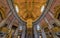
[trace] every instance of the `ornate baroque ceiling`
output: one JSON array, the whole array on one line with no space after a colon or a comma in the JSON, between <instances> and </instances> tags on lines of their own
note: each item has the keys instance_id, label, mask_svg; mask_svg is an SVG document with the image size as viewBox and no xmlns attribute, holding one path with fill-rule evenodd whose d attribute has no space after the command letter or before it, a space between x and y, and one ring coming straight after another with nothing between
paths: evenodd
<instances>
[{"instance_id":1,"label":"ornate baroque ceiling","mask_svg":"<svg viewBox=\"0 0 60 38\"><path fill-rule=\"evenodd\" d=\"M60 9L60 0L53 0L53 1L52 0L49 0L49 2L48 3L50 2L50 4L48 4L47 9L46 8L44 12L41 12L41 8L42 6L46 6L46 2L47 2L47 0L30 0L28 1L28 0L13 0L13 3L12 3L12 0L0 0L0 31L2 31L2 32L7 33L6 35L8 34L9 37L6 38L11 38L12 37L12 34L13 34L13 36L16 36L16 34L18 34L18 32L17 31L19 30L21 34L21 38L25 38L25 36L27 34L28 36L30 36L29 34L31 34L33 36L33 33L34 33L34 37L36 33L40 33L41 30L41 33L44 33L42 32L44 30L46 34L47 32L50 33L51 32L52 33L60 32L60 26L59 25L60 23L58 19L56 19L58 17L58 15L60 12L59 9ZM39 21L39 23L38 22L34 25L32 24L32 22L35 22L39 17L41 17L38 21ZM24 24L23 22L22 23L20 19L22 19L23 21L27 22L27 25ZM36 37L36 38L38 37L38 35L41 36L42 35L42 37L44 37L45 38L44 35L41 34L41 35L38 34ZM37 30L36 29L39 24L39 28L41 27L41 29ZM11 30L15 30L14 35ZM29 26L27 28L30 28L30 29L26 29L26 26ZM19 28L21 27L21 29L18 29ZM52 4L51 4L51 1L52 1ZM30 28L30 27L33 27L33 28ZM53 17L55 16L56 18ZM52 5L50 6L50 4ZM15 7L14 9L13 7ZM17 10L15 8L17 8ZM46 13L45 15L44 13ZM15 27L14 29L13 27ZM34 31L32 32L32 30ZM28 32L26 33L26 31ZM48 9L50 9L48 10ZM4 18L2 19L2 18ZM58 25L56 26L56 25ZM19 26L21 26L19 27ZM50 6L50 7L49 6ZM46 11L47 11L47 12ZM19 18L18 18L19 17ZM43 17L43 18L42 18ZM40 20L41 19L41 20ZM3 27L3 28L2 27ZM7 27L7 28L6 28ZM2 29L1 29L2 28ZM5 28L6 28L6 29ZM16 29L17 28L17 29ZM11 32L10 31L11 31ZM26 33L26 34L25 33ZM48 34L47 34L48 35ZM19 35L20 36L20 35ZM47 36L46 37L47 37ZM55 37L55 36L54 37ZM14 38L15 38L15 37Z\"/></svg>"},{"instance_id":2,"label":"ornate baroque ceiling","mask_svg":"<svg viewBox=\"0 0 60 38\"><path fill-rule=\"evenodd\" d=\"M30 13L25 13L26 9L25 9L26 7L23 7L27 5L28 8L27 11L29 11L32 10L32 1L27 1L27 4L24 3L24 4L21 4L20 2L24 2L24 0L21 1L19 0L16 1L16 0L14 0L14 5L17 5L19 9L19 11L18 14L21 19L23 19L23 20L27 20L27 19L31 18L32 20L35 19L36 20L36 18L39 18L39 16L41 15L41 11L39 10L39 12L36 12L35 11L30 14ZM5 17L7 17L7 15L9 15L10 12L11 12L11 10L9 6L7 0L4 0L4 1L0 0L0 12L3 7L3 10L5 14ZM58 7L56 7L56 6L59 6L60 5L60 0L57 1L56 0L54 0L54 2L52 4L50 9L49 12L52 12L53 16L55 14L55 11L54 11L55 10L55 6L57 9ZM46 1L46 0L39 0L42 1L41 4L39 3L39 4L35 4L34 10L36 10L37 11L37 9L40 9L40 6L44 5ZM52 20L51 17L49 14L46 14L47 19L50 21L50 20ZM10 18L8 20L12 21L12 18L14 17L14 15L13 16L11 15ZM29 4L30 4L31 9L29 8ZM38 2L38 0L35 0L35 2ZM19 13L21 13L22 12L22 14L20 16ZM27 14L29 18L26 18ZM30 16L29 15L32 15L32 17ZM24 11L23 8L24 8ZM36 5L38 5L36 6ZM36 14L36 13L38 13ZM37 14L39 14L37 15ZM29 3L30 2L30 3ZM20 4L19 3L20 3ZM36 8L35 8L36 7ZM3 14L3 13L2 14ZM32 18L33 17L33 18ZM1 20L2 21L2 20Z\"/></svg>"},{"instance_id":3,"label":"ornate baroque ceiling","mask_svg":"<svg viewBox=\"0 0 60 38\"><path fill-rule=\"evenodd\" d=\"M42 12L41 11L41 7L43 7L44 5L44 8L47 2L47 0L14 0L14 2L15 8L19 9L17 11L19 12L17 12L19 17L24 21L27 22L28 19L30 19L34 22L35 21L41 16ZM40 3L40 1L41 1L41 2Z\"/></svg>"}]
</instances>

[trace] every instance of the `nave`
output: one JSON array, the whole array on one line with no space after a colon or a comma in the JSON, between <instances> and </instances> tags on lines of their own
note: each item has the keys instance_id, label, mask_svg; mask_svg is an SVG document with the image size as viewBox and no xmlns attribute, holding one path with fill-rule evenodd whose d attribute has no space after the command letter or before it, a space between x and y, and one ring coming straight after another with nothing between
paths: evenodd
<instances>
[{"instance_id":1,"label":"nave","mask_svg":"<svg viewBox=\"0 0 60 38\"><path fill-rule=\"evenodd\" d=\"M60 0L0 0L0 38L60 38Z\"/></svg>"}]
</instances>

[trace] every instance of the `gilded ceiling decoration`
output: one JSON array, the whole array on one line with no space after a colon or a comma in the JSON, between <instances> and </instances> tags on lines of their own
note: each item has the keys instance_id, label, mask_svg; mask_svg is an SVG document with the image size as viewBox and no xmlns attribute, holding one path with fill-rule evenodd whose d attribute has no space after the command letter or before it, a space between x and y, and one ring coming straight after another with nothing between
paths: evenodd
<instances>
[{"instance_id":1,"label":"gilded ceiling decoration","mask_svg":"<svg viewBox=\"0 0 60 38\"><path fill-rule=\"evenodd\" d=\"M4 8L2 8L0 7L0 19L1 19L1 16L4 18L5 18L5 14L6 14L6 19L3 20L2 22L0 23L0 38L55 38L56 37L57 38L58 37L59 38L60 37L60 24L59 24L60 22L56 19L52 17L54 16L52 12L53 12L53 10L54 10L55 13L55 17L58 17L58 15L60 13L60 6L57 6L55 7L55 10L54 9L52 10L52 8L54 8L55 5L54 4L56 0L53 1L52 3L52 0L48 0L48 3L47 6L46 5L47 0L4 0L4 2L1 2L2 0L0 1L1 5L3 5ZM5 6L4 5L6 5L7 8L5 9ZM44 10L45 7L46 6L46 9ZM60 19L60 16L59 16L59 19ZM43 13L43 11L45 12ZM23 21L20 20L23 20ZM4 5L3 4L4 3ZM51 10L50 9L51 8ZM3 14L1 15L1 14ZM23 22L23 21L25 21ZM58 1L58 0L57 0ZM7 3L7 4L6 4ZM52 6L53 6L53 7ZM15 7L15 8L14 8ZM52 10L52 11L51 11ZM8 14L7 14L8 13ZM17 13L17 14L16 13ZM41 17L41 18L40 18ZM59 23L58 22L59 22ZM58 34L57 34L58 33ZM58 36L59 36L59 37Z\"/></svg>"},{"instance_id":2,"label":"gilded ceiling decoration","mask_svg":"<svg viewBox=\"0 0 60 38\"><path fill-rule=\"evenodd\" d=\"M27 22L28 19L31 19L32 21L33 22L37 20L40 16L42 14L41 11L41 7L44 7L46 4L47 0L14 0L14 4L19 17L24 21ZM42 8L42 10L43 10L43 9Z\"/></svg>"}]
</instances>

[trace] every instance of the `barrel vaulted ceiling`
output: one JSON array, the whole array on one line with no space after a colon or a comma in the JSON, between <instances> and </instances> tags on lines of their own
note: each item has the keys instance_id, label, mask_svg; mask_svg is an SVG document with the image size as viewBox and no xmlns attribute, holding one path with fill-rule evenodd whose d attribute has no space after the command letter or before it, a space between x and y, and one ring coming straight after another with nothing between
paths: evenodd
<instances>
[{"instance_id":1,"label":"barrel vaulted ceiling","mask_svg":"<svg viewBox=\"0 0 60 38\"><path fill-rule=\"evenodd\" d=\"M10 8L9 2L7 2L11 0L0 0L0 9L3 13L5 16L3 16L4 18L2 21L1 19L1 23L4 19L7 19L6 21L8 24L12 22L14 19L15 21L13 22L16 22L12 24L16 24L18 26L17 24L22 23L23 23L23 21L20 22L19 19L21 18L17 17L17 14L13 14L17 11L12 9L16 9L14 8ZM56 12L56 10L55 12L56 8L59 8L56 6L60 6L60 0L53 0L51 5L47 13L44 17L43 19L41 19L40 23L41 25L46 24L45 20L46 19L44 18L48 19L49 22L53 20L52 16L53 14L53 17ZM37 24L39 19L36 21L36 25ZM17 1L14 1L20 3L19 1L21 0ZM41 18L43 15L44 14L41 14ZM30 10L30 8L27 9ZM24 0L22 0L22 1L23 1ZM43 0L41 0L41 1L42 1ZM12 3L12 5L13 5L13 4ZM23 10L22 9L22 11L23 11ZM37 10L36 9L36 11L37 11ZM35 12L34 13L35 15ZM43 13L44 13L44 12L43 11ZM39 13L38 12L38 14L39 14ZM7 17L8 17L9 18L7 18ZM25 23L26 22L24 22L24 23ZM35 23L34 22L34 24L35 24Z\"/></svg>"}]
</instances>

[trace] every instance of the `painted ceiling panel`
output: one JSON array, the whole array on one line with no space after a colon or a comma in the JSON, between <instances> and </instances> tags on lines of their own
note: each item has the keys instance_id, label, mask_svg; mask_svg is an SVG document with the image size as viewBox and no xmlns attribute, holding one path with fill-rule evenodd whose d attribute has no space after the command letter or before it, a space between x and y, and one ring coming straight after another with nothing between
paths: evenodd
<instances>
[{"instance_id":1,"label":"painted ceiling panel","mask_svg":"<svg viewBox=\"0 0 60 38\"><path fill-rule=\"evenodd\" d=\"M52 4L50 11L53 13L55 13L55 9L57 5L58 6L60 5L60 0L54 0L54 2ZM57 7L57 8L58 8L58 7Z\"/></svg>"},{"instance_id":2,"label":"painted ceiling panel","mask_svg":"<svg viewBox=\"0 0 60 38\"><path fill-rule=\"evenodd\" d=\"M0 8L3 8L4 9L4 13L5 11L7 16L10 10L9 6L6 0L2 0L4 1L0 0L0 5L1 7Z\"/></svg>"}]
</instances>

